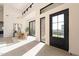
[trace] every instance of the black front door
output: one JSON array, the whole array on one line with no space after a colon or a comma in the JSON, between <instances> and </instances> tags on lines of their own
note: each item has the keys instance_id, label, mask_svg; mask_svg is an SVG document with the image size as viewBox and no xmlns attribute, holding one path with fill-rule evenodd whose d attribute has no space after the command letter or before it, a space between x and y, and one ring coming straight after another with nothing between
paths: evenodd
<instances>
[{"instance_id":1,"label":"black front door","mask_svg":"<svg viewBox=\"0 0 79 59\"><path fill-rule=\"evenodd\" d=\"M60 11L50 15L50 45L63 49L68 51L69 47L69 42L68 38L69 34L69 19L68 21L69 17L69 10L67 8L66 10Z\"/></svg>"}]
</instances>

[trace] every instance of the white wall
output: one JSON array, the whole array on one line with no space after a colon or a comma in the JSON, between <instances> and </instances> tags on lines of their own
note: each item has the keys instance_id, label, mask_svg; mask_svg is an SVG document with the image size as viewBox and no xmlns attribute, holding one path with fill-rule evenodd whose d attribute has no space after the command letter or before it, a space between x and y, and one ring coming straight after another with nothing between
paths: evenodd
<instances>
[{"instance_id":1,"label":"white wall","mask_svg":"<svg viewBox=\"0 0 79 59\"><path fill-rule=\"evenodd\" d=\"M17 9L14 9L12 6L12 4L4 4L4 37L9 37L13 36L13 25L14 23L18 23L23 24L23 20L20 18L18 18L18 16Z\"/></svg>"}]
</instances>

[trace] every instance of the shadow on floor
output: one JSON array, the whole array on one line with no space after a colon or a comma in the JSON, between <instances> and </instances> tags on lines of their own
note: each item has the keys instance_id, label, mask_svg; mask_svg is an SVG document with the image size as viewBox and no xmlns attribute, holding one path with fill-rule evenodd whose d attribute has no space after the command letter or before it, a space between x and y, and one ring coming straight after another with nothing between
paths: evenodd
<instances>
[{"instance_id":1,"label":"shadow on floor","mask_svg":"<svg viewBox=\"0 0 79 59\"><path fill-rule=\"evenodd\" d=\"M52 46L45 45L37 54L36 56L70 56L70 54L66 51Z\"/></svg>"},{"instance_id":2,"label":"shadow on floor","mask_svg":"<svg viewBox=\"0 0 79 59\"><path fill-rule=\"evenodd\" d=\"M39 42L38 43L35 39L35 41L33 41L20 47L13 50L9 52L2 55L3 56L21 56L28 51L38 44Z\"/></svg>"}]
</instances>

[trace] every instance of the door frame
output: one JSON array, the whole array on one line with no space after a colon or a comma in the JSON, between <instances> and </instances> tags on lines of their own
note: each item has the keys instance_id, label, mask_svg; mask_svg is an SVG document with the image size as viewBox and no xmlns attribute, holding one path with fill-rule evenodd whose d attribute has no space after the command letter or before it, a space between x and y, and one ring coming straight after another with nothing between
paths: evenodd
<instances>
[{"instance_id":1,"label":"door frame","mask_svg":"<svg viewBox=\"0 0 79 59\"><path fill-rule=\"evenodd\" d=\"M64 28L64 34L65 32L64 37L65 40L66 38L67 47L66 51L70 50L69 49L69 9L64 9L66 10L59 11L52 14L50 14L50 24L49 22L50 26L49 24L50 28L50 32L49 30L50 36L50 45L54 46L51 44L52 37L53 39L52 34L52 16L54 16L62 14L65 12L67 16L65 16L64 21L65 19L64 24L66 25L63 25L67 28ZM65 33L66 30L67 33ZM58 46L57 48L59 48Z\"/></svg>"},{"instance_id":2,"label":"door frame","mask_svg":"<svg viewBox=\"0 0 79 59\"><path fill-rule=\"evenodd\" d=\"M45 18L46 17L41 17L40 20L40 42L46 43L41 40L41 19Z\"/></svg>"}]
</instances>

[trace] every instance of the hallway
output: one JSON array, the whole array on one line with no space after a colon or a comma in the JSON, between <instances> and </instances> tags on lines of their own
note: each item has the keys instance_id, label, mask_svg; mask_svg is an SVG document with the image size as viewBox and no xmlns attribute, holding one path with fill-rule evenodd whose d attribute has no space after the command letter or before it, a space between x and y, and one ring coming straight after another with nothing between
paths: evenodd
<instances>
[{"instance_id":1,"label":"hallway","mask_svg":"<svg viewBox=\"0 0 79 59\"><path fill-rule=\"evenodd\" d=\"M70 54L77 55L79 55L79 45L78 47L79 43L79 32L78 34L79 30L78 26L79 20L78 21L79 17L79 8L79 4L67 3L18 3L20 4L16 3L14 3L8 4L10 3L5 4L7 3L3 3L1 4L0 5L1 17L2 17L0 21L4 22L3 23L3 27L1 24L1 31L3 30L3 38L1 37L0 40L0 55L3 56L70 56ZM29 38L25 38L28 36L29 36ZM2 36L1 34L0 37L1 36ZM42 43L43 42L45 43ZM57 47L59 48L56 48Z\"/></svg>"},{"instance_id":2,"label":"hallway","mask_svg":"<svg viewBox=\"0 0 79 59\"><path fill-rule=\"evenodd\" d=\"M71 55L67 52L61 49L55 48L56 47L49 46L41 42L37 42L39 41L33 39L32 41L32 37L29 37L29 39L27 39L27 41L31 38L32 42L31 40L28 44L26 41L26 44L22 45L17 48L16 49L17 45L15 48L15 49L9 51L9 52L2 54L2 56L69 56ZM21 44L22 41L18 42ZM16 45L18 44L17 42ZM25 40L24 39L24 41L25 41Z\"/></svg>"}]
</instances>

